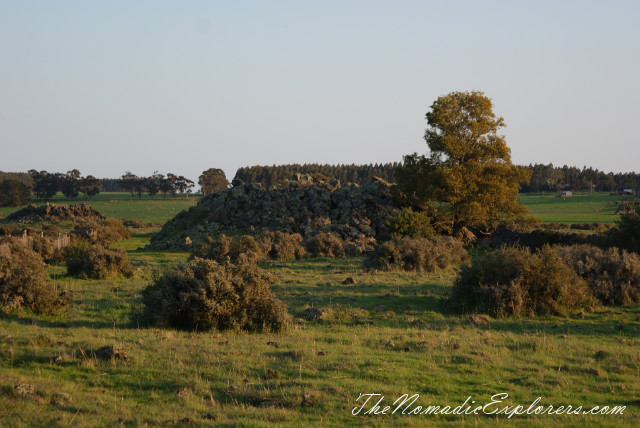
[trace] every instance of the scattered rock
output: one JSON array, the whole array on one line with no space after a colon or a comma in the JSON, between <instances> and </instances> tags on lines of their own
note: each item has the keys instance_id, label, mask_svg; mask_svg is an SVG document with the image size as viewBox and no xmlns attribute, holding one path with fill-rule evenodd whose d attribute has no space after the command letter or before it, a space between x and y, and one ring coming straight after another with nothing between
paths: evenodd
<instances>
[{"instance_id":1,"label":"scattered rock","mask_svg":"<svg viewBox=\"0 0 640 428\"><path fill-rule=\"evenodd\" d=\"M302 407L312 407L314 404L314 400L312 395L308 393L303 393L301 404Z\"/></svg>"},{"instance_id":2,"label":"scattered rock","mask_svg":"<svg viewBox=\"0 0 640 428\"><path fill-rule=\"evenodd\" d=\"M63 392L57 392L59 393L55 393L51 399L51 404L55 406L61 406L72 403L73 401L72 397L68 394Z\"/></svg>"},{"instance_id":3,"label":"scattered rock","mask_svg":"<svg viewBox=\"0 0 640 428\"><path fill-rule=\"evenodd\" d=\"M484 325L489 324L490 320L488 316L487 315L479 314L471 314L468 319L469 323L475 325Z\"/></svg>"},{"instance_id":4,"label":"scattered rock","mask_svg":"<svg viewBox=\"0 0 640 428\"><path fill-rule=\"evenodd\" d=\"M266 380L275 379L280 377L280 372L276 370L268 369L265 374L264 376L264 380Z\"/></svg>"},{"instance_id":5,"label":"scattered rock","mask_svg":"<svg viewBox=\"0 0 640 428\"><path fill-rule=\"evenodd\" d=\"M583 373L596 376L599 377L603 376L604 374L600 369L590 368L586 368L582 370Z\"/></svg>"},{"instance_id":6,"label":"scattered rock","mask_svg":"<svg viewBox=\"0 0 640 428\"><path fill-rule=\"evenodd\" d=\"M607 357L610 355L609 352L602 350L600 350L595 353L595 358L598 359L602 359Z\"/></svg>"},{"instance_id":7,"label":"scattered rock","mask_svg":"<svg viewBox=\"0 0 640 428\"><path fill-rule=\"evenodd\" d=\"M373 310L372 308L373 312L374 312L378 313L386 311L388 309L383 305L374 305Z\"/></svg>"},{"instance_id":8,"label":"scattered rock","mask_svg":"<svg viewBox=\"0 0 640 428\"><path fill-rule=\"evenodd\" d=\"M185 388L181 388L177 393L176 395L179 397L186 397L190 396L192 392L190 388L186 387Z\"/></svg>"},{"instance_id":9,"label":"scattered rock","mask_svg":"<svg viewBox=\"0 0 640 428\"><path fill-rule=\"evenodd\" d=\"M324 311L317 308L311 307L304 310L301 315L303 319L314 322L319 320L325 315Z\"/></svg>"},{"instance_id":10,"label":"scattered rock","mask_svg":"<svg viewBox=\"0 0 640 428\"><path fill-rule=\"evenodd\" d=\"M19 384L15 386L14 390L19 396L32 398L38 395L38 387L34 385L28 384Z\"/></svg>"},{"instance_id":11,"label":"scattered rock","mask_svg":"<svg viewBox=\"0 0 640 428\"><path fill-rule=\"evenodd\" d=\"M104 346L95 351L95 357L102 360L115 360L130 361L129 357L125 351L121 349L116 349L112 346Z\"/></svg>"},{"instance_id":12,"label":"scattered rock","mask_svg":"<svg viewBox=\"0 0 640 428\"><path fill-rule=\"evenodd\" d=\"M280 400L273 398L265 398L258 400L257 405L258 407L265 408L271 407L282 406L282 404Z\"/></svg>"}]
</instances>

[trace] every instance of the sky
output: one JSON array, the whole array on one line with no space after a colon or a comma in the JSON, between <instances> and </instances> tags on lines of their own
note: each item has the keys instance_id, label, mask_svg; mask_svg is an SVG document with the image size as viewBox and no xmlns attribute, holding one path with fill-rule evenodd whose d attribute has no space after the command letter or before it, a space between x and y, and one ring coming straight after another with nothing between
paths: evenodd
<instances>
[{"instance_id":1,"label":"sky","mask_svg":"<svg viewBox=\"0 0 640 428\"><path fill-rule=\"evenodd\" d=\"M222 168L230 181L238 167L292 163L362 164L401 161L404 154L429 151L423 138L430 104L438 97L454 91L480 90L493 100L494 110L508 125L503 130L514 163L588 166L612 172L640 171L640 143L636 126L640 110L640 1L404 1L332 1L189 1L65 1L0 0L0 171L44 170L61 173L76 168L84 175L119 178L126 170L145 177L156 171L184 175L194 180L207 168Z\"/></svg>"}]
</instances>

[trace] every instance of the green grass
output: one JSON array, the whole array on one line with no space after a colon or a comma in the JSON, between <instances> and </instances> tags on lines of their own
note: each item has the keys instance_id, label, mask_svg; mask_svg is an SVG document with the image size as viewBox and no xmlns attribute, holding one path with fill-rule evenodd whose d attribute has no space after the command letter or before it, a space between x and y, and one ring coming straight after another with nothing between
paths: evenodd
<instances>
[{"instance_id":1,"label":"green grass","mask_svg":"<svg viewBox=\"0 0 640 428\"><path fill-rule=\"evenodd\" d=\"M620 215L615 214L618 203L623 200L633 200L633 197L611 196L607 193L599 192L592 195L586 193L582 194L578 193L571 197L563 198L556 197L555 194L520 194L520 203L528 206L530 213L541 218L547 223L563 223L567 224L580 223L615 223L618 219Z\"/></svg>"},{"instance_id":2,"label":"green grass","mask_svg":"<svg viewBox=\"0 0 640 428\"><path fill-rule=\"evenodd\" d=\"M311 305L328 311L323 321L315 324L298 319L292 328L281 334L248 334L233 332L192 333L167 329L141 328L129 318L154 270L162 271L186 259L187 253L133 251L150 239L148 234L123 243L136 270L135 279L77 280L66 276L64 266L52 266L50 273L56 285L72 290L74 298L69 312L55 317L6 316L0 320L0 426L148 426L169 425L202 426L404 426L447 425L592 426L638 426L640 422L640 306L603 308L582 318L541 318L491 321L488 325L472 326L465 317L450 312L448 302L455 270L429 274L366 271L362 267L362 258L304 260L263 264L279 279L273 289L294 315ZM518 416L513 418L482 416L350 416L360 393L380 393L392 400L404 393L419 393L421 404L460 405L469 395L477 402L489 403L491 394L508 392L510 404L528 404L540 396L544 405L627 405L623 416ZM125 350L132 361L112 363L96 360L85 352L110 344ZM19 396L13 388L21 382L37 386L39 393L30 397ZM347 276L355 279L355 285L342 285ZM67 393L71 400L60 400L58 393ZM279 405L262 407L271 400Z\"/></svg>"},{"instance_id":3,"label":"green grass","mask_svg":"<svg viewBox=\"0 0 640 428\"><path fill-rule=\"evenodd\" d=\"M147 222L162 223L176 216L179 212L197 204L198 196L172 198L169 196L165 199L161 196L152 199L147 195L143 195L142 199L131 199L131 195L127 193L115 193L105 192L98 195L89 201L79 198L68 202L63 195L59 194L50 202L57 204L76 204L84 202L87 203L108 217L112 217L120 219L139 219ZM10 207L0 208L0 219L24 207L23 205L19 207ZM33 202L38 205L44 202Z\"/></svg>"}]
</instances>

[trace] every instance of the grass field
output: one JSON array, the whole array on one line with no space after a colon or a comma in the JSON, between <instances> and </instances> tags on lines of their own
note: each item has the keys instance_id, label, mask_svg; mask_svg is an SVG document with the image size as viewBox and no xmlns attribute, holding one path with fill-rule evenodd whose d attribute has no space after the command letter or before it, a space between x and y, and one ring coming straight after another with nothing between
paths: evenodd
<instances>
[{"instance_id":1,"label":"grass field","mask_svg":"<svg viewBox=\"0 0 640 428\"><path fill-rule=\"evenodd\" d=\"M292 328L280 334L248 334L233 332L192 333L139 327L130 317L155 272L161 272L187 259L188 253L140 251L160 228L136 229L133 238L116 244L127 250L136 271L134 279L80 280L68 277L64 265L51 266L49 274L56 285L74 293L70 310L53 317L0 314L0 427L99 426L388 426L463 425L480 426L640 426L640 306L604 307L583 317L494 320L478 326L448 309L455 270L429 274L365 271L362 258L304 260L262 264L279 279L272 288L294 316L311 305L327 311L321 323L296 320ZM470 395L477 404L488 404L495 393L510 394L503 404L527 406L540 396L544 405L627 406L624 415L499 416L351 415L360 393L384 394L387 406L402 394L421 394L416 405L460 406ZM613 222L617 217L607 194L560 199L546 195L524 195L520 199L547 222ZM102 194L90 203L108 216L162 222L196 202L192 200L132 200L125 194ZM124 350L131 360L105 363L90 353L107 344ZM22 384L34 385L38 391L22 395L15 387ZM355 279L355 285L341 284L347 276ZM2 216L15 209L1 209Z\"/></svg>"},{"instance_id":2,"label":"grass field","mask_svg":"<svg viewBox=\"0 0 640 428\"><path fill-rule=\"evenodd\" d=\"M67 201L62 194L58 194L51 202L57 204L76 204L84 202L90 205L101 212L108 217L112 217L120 219L139 219L147 222L162 223L176 216L179 212L197 204L199 197L198 195L181 198L171 198L170 196L165 199L161 196L157 196L153 199L144 194L141 199L131 199L131 195L127 193L111 193L108 192L99 194L89 201L78 199L71 201ZM24 207L20 207L10 207L0 208L0 219ZM43 203L35 201L35 204L40 205Z\"/></svg>"},{"instance_id":3,"label":"grass field","mask_svg":"<svg viewBox=\"0 0 640 428\"><path fill-rule=\"evenodd\" d=\"M58 286L71 290L75 296L69 313L55 317L5 316L0 321L0 426L268 426L421 426L439 424L546 426L561 424L571 426L638 426L640 422L640 306L605 308L580 318L540 318L516 320L493 320L487 325L471 325L465 317L448 312L448 302L454 271L431 274L365 272L360 258L269 263L262 265L279 278L273 289L294 315L311 305L327 311L324 321L316 323L299 320L285 333L260 335L230 332L196 333L140 328L128 318L155 269L161 271L186 259L188 254L132 251L149 239L149 233L124 242L137 271L134 280L78 280L67 277L64 266L53 266L49 272ZM392 401L404 393L420 394L419 405L461 405L469 395L477 403L488 404L491 395L503 392L510 394L504 404L528 404L540 396L544 405L627 406L623 416L482 416L388 416L350 415L360 393L380 393ZM86 352L107 345L124 349L131 361L110 363L93 358ZM37 386L39 392L23 397L14 388L21 383ZM355 279L354 286L341 283L347 276Z\"/></svg>"},{"instance_id":4,"label":"grass field","mask_svg":"<svg viewBox=\"0 0 640 428\"><path fill-rule=\"evenodd\" d=\"M611 196L607 193L600 192L592 195L586 193L582 194L578 193L571 197L563 198L556 197L555 194L522 194L519 202L529 207L530 213L541 218L548 223L563 223L567 224L580 223L615 223L619 217L616 213L617 203L623 200L631 200L634 198L618 196Z\"/></svg>"}]
</instances>

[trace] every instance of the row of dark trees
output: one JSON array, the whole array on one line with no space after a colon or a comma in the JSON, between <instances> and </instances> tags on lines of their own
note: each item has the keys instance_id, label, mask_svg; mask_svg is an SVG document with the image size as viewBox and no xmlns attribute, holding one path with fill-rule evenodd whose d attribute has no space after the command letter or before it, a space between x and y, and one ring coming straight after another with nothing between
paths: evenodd
<instances>
[{"instance_id":1,"label":"row of dark trees","mask_svg":"<svg viewBox=\"0 0 640 428\"><path fill-rule=\"evenodd\" d=\"M140 177L128 171L117 180L117 190L129 192L133 198L136 193L140 199L143 193L148 193L152 198L161 192L165 198L168 194L175 198L179 194L183 196L190 193L195 185L193 181L181 175L176 175L169 172L166 176L157 172L148 177Z\"/></svg>"},{"instance_id":2,"label":"row of dark trees","mask_svg":"<svg viewBox=\"0 0 640 428\"><path fill-rule=\"evenodd\" d=\"M236 181L260 183L267 186L277 184L285 181L294 179L296 173L307 174L321 174L330 178L335 178L339 180L343 183L352 183L363 184L369 181L375 176L390 182L394 182L394 177L393 173L394 169L400 165L397 161L393 163L379 164L357 165L353 164L349 165L293 164L273 166L255 166L239 168L236 173L234 181Z\"/></svg>"},{"instance_id":3,"label":"row of dark trees","mask_svg":"<svg viewBox=\"0 0 640 428\"><path fill-rule=\"evenodd\" d=\"M559 167L554 167L552 163L547 165L541 164L537 164L524 167L531 172L531 179L528 184L521 185L521 192L543 192L547 191L556 192L562 190L585 191L607 191L627 189L634 189L634 191L640 188L640 174L634 172L624 173L609 173L588 167L581 168L565 166Z\"/></svg>"},{"instance_id":4,"label":"row of dark trees","mask_svg":"<svg viewBox=\"0 0 640 428\"><path fill-rule=\"evenodd\" d=\"M31 190L29 186L15 180L7 179L0 182L0 207L10 207L22 205L29 203L31 199Z\"/></svg>"},{"instance_id":5,"label":"row of dark trees","mask_svg":"<svg viewBox=\"0 0 640 428\"><path fill-rule=\"evenodd\" d=\"M37 199L44 200L51 199L57 192L61 192L67 199L75 199L81 192L88 200L103 191L122 191L131 193L132 198L137 194L140 199L145 192L153 197L159 193L175 197L179 194L182 195L190 193L195 183L183 176L169 173L165 176L156 172L151 177L140 177L128 171L118 179L98 179L91 175L82 178L80 171L75 169L64 173L50 173L46 171L39 171L33 170L29 171L32 181L32 190Z\"/></svg>"},{"instance_id":6,"label":"row of dark trees","mask_svg":"<svg viewBox=\"0 0 640 428\"><path fill-rule=\"evenodd\" d=\"M100 180L91 175L82 178L79 170L74 169L65 173L51 173L44 171L30 170L29 173L32 178L32 190L36 197L41 200L51 199L59 190L69 200L75 198L81 193L87 198L91 198L101 192Z\"/></svg>"}]
</instances>

